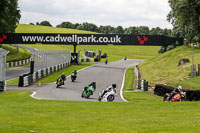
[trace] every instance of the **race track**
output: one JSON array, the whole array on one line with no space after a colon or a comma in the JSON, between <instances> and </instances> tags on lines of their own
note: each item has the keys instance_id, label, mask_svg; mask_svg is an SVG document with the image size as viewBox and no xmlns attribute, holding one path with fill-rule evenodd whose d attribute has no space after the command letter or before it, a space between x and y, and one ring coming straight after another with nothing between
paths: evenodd
<instances>
[{"instance_id":1,"label":"race track","mask_svg":"<svg viewBox=\"0 0 200 133\"><path fill-rule=\"evenodd\" d=\"M40 88L35 91L37 93L33 96L40 99L61 100L82 101L97 101L98 95L98 93L105 89L113 83L117 83L117 96L115 100L116 101L122 102L123 100L120 95L120 90L122 86L122 83L125 70L129 67L134 66L141 62L141 60L130 60L130 59L125 61L123 60L115 62L109 63L106 65L103 63L92 66L78 72L78 77L76 81L72 83L70 77L66 78L65 85L58 88L56 88L56 84L54 83L45 86ZM93 81L95 81L97 86L94 95L91 96L90 99L81 98L81 95L82 89Z\"/></svg>"},{"instance_id":2,"label":"race track","mask_svg":"<svg viewBox=\"0 0 200 133\"><path fill-rule=\"evenodd\" d=\"M120 91L122 86L125 70L130 67L134 66L143 61L141 60L129 59L125 61L123 60L115 62L108 63L107 65L103 63L100 63L84 69L78 71L78 77L76 81L71 83L71 79L72 78L68 77L67 78L64 85L58 88L56 88L56 84L54 83L47 84L40 87L33 85L29 87L21 88L17 88L20 90L29 90L34 91L34 94L32 94L32 97L39 99L58 100L82 101L97 101L98 95L98 93L105 89L112 84L115 83L117 84L117 95L115 101L119 102L123 102L124 101L120 95ZM96 90L92 96L88 99L82 98L81 95L82 89L89 84L95 81L96 83ZM12 87L7 86L7 90L13 90Z\"/></svg>"}]
</instances>

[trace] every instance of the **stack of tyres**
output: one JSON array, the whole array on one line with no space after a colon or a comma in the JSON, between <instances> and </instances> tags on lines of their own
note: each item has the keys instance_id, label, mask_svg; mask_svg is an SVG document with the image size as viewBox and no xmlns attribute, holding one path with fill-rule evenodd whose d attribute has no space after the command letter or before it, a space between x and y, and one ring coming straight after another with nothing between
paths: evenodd
<instances>
[{"instance_id":1,"label":"stack of tyres","mask_svg":"<svg viewBox=\"0 0 200 133\"><path fill-rule=\"evenodd\" d=\"M4 91L4 85L5 85L4 81L0 81L0 92L3 91Z\"/></svg>"}]
</instances>

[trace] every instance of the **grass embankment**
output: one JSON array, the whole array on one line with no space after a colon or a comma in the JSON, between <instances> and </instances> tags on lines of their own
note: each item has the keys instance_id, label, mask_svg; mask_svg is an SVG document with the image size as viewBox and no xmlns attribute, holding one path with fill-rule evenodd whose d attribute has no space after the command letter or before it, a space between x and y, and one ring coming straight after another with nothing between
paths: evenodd
<instances>
[{"instance_id":1,"label":"grass embankment","mask_svg":"<svg viewBox=\"0 0 200 133\"><path fill-rule=\"evenodd\" d=\"M6 51L10 51L9 52L6 58L6 61L9 62L23 60L28 58L32 55L25 49L23 48L19 48L6 44L8 45L4 44L2 45L3 47L1 48L8 50Z\"/></svg>"},{"instance_id":2,"label":"grass embankment","mask_svg":"<svg viewBox=\"0 0 200 133\"><path fill-rule=\"evenodd\" d=\"M192 48L189 48L185 46L181 46L177 48L169 51L154 58L145 61L139 65L140 70L142 78L148 80L151 85L160 84L167 84L176 86L178 85L182 85L184 89L200 89L200 77L189 79L190 77L190 70L192 63L192 57L193 53ZM194 52L194 64L200 64L200 49L195 49ZM190 61L190 63L186 63L186 64L182 66L178 66L178 63L181 58L188 58Z\"/></svg>"},{"instance_id":3,"label":"grass embankment","mask_svg":"<svg viewBox=\"0 0 200 133\"><path fill-rule=\"evenodd\" d=\"M108 57L107 56L108 62L109 62L121 60L126 56L129 58L127 59L149 59L155 57L157 54L158 56L158 51L160 48L161 47L149 46L145 47L139 46L124 46L112 45L102 46L92 45L94 46L88 45L78 45L77 48L79 50L81 50L81 54L83 54L84 50L84 49L91 50L95 51L96 53L96 50L101 50L103 54L104 53L107 53ZM42 50L69 50L73 51L73 46L69 45L25 45L27 46ZM106 59L102 59L102 62L106 61L104 60Z\"/></svg>"},{"instance_id":4,"label":"grass embankment","mask_svg":"<svg viewBox=\"0 0 200 133\"><path fill-rule=\"evenodd\" d=\"M141 95L139 100L135 99L135 102L124 103L116 102L107 103L103 102L84 102L62 101L57 101L39 100L33 99L28 96L32 92L22 91L12 91L5 93L0 93L0 108L1 112L0 131L2 133L9 133L34 132L50 133L59 132L64 132L68 133L72 132L81 133L124 133L133 133L142 132L146 133L153 132L172 132L170 133L185 132L190 133L198 132L200 129L199 125L200 121L200 116L199 112L200 108L200 102L187 102L167 103L157 100L153 101L153 100L150 101L145 99L141 99Z\"/></svg>"},{"instance_id":5,"label":"grass embankment","mask_svg":"<svg viewBox=\"0 0 200 133\"><path fill-rule=\"evenodd\" d=\"M94 32L87 31L81 30L72 29L66 28L58 28L46 26L35 25L23 24L18 24L18 25L15 31L17 33L66 33L64 34L71 33L87 34L97 34Z\"/></svg>"}]
</instances>

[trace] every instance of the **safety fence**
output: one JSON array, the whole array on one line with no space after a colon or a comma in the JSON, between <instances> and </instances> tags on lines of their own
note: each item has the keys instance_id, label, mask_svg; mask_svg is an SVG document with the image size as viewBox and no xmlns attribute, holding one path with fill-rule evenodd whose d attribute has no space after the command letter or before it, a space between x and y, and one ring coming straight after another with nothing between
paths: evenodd
<instances>
[{"instance_id":1,"label":"safety fence","mask_svg":"<svg viewBox=\"0 0 200 133\"><path fill-rule=\"evenodd\" d=\"M38 50L33 52L32 53L32 61L34 61L35 62L34 69L35 72L39 70L42 70L49 67L59 65L57 64L62 64L62 63L71 61L71 57L70 52L69 50L55 51Z\"/></svg>"},{"instance_id":2,"label":"safety fence","mask_svg":"<svg viewBox=\"0 0 200 133\"><path fill-rule=\"evenodd\" d=\"M37 71L32 74L23 75L18 78L20 78L19 81L20 81L19 84L20 87L25 86L23 87L27 86L31 85L31 84L40 79L48 75L60 70L65 68L69 66L70 65L70 61L67 62L63 63L62 63L58 65L45 68L46 69L39 70Z\"/></svg>"},{"instance_id":3,"label":"safety fence","mask_svg":"<svg viewBox=\"0 0 200 133\"><path fill-rule=\"evenodd\" d=\"M31 62L31 58L28 58L28 59L17 61L11 62L7 62L6 65L8 67L18 66L29 63Z\"/></svg>"},{"instance_id":4,"label":"safety fence","mask_svg":"<svg viewBox=\"0 0 200 133\"><path fill-rule=\"evenodd\" d=\"M41 50L30 48L23 46L25 48L29 50L32 54L31 64L30 65L31 71L30 73L19 76L19 82L18 86L20 87L27 86L40 79L46 76L69 66L71 62L71 51L67 50L63 50L51 51Z\"/></svg>"}]
</instances>

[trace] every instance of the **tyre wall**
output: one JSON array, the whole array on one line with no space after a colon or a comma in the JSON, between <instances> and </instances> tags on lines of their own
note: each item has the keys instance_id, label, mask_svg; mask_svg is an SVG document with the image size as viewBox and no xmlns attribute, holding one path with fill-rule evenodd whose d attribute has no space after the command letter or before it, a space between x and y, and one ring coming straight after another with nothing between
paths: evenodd
<instances>
[{"instance_id":1,"label":"tyre wall","mask_svg":"<svg viewBox=\"0 0 200 133\"><path fill-rule=\"evenodd\" d=\"M155 86L154 93L156 95L161 96L163 97L166 93L170 93L172 91L174 91L172 90L176 88L173 87L160 84L158 84ZM200 99L200 90L184 90L186 93L186 100L189 101L199 101Z\"/></svg>"}]
</instances>

